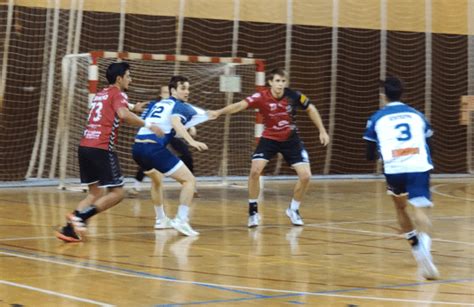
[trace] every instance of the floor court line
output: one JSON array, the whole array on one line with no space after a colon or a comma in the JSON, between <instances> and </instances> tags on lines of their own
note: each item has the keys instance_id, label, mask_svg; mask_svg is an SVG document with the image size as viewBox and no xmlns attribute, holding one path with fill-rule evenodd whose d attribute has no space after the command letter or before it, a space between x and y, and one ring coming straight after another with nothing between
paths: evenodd
<instances>
[{"instance_id":1,"label":"floor court line","mask_svg":"<svg viewBox=\"0 0 474 307\"><path fill-rule=\"evenodd\" d=\"M81 302L86 303L107 307L114 306L109 304L93 300L78 297L61 293L55 291L47 290L22 284L12 282L4 280L0 280L0 284L8 285L9 286L21 288L25 289L42 293L60 297L72 300Z\"/></svg>"},{"instance_id":2,"label":"floor court line","mask_svg":"<svg viewBox=\"0 0 474 307\"><path fill-rule=\"evenodd\" d=\"M384 220L379 220L371 221L367 220L351 221L334 222L320 223L313 223L307 224L305 226L326 228L333 225L356 224L370 223L372 224L392 222L396 222L396 219L388 219ZM18 237L4 238L0 239L0 242L7 241L22 241L27 240L50 239L58 239L54 236L39 236L37 237ZM133 235L148 234L152 234L156 231L152 230L151 231L137 232L129 232L109 233L88 235L88 237L101 237L113 235ZM474 218L474 216L452 216L450 217L433 217L432 220L440 220L463 219ZM456 243L465 243L467 242L454 241L439 239L433 239L436 240L449 242ZM396 237L400 235L389 233L377 233L381 235L392 236ZM228 229L248 229L248 226L237 227L225 228ZM217 228L204 229L205 231L222 230L222 227ZM357 230L363 232L370 233L370 231ZM340 228L338 229L344 230L348 230L350 229ZM259 228L264 228L267 226L263 225ZM376 234L376 231L371 233Z\"/></svg>"},{"instance_id":3,"label":"floor court line","mask_svg":"<svg viewBox=\"0 0 474 307\"><path fill-rule=\"evenodd\" d=\"M313 227L316 228L331 229L349 232L359 233L363 233L365 234L382 236L393 237L403 237L401 234L389 233L371 231L347 228L337 227L315 224L306 224L305 226ZM474 246L474 242L470 242L451 240L436 238L432 238L432 241L464 245Z\"/></svg>"},{"instance_id":4,"label":"floor court line","mask_svg":"<svg viewBox=\"0 0 474 307\"><path fill-rule=\"evenodd\" d=\"M456 196L444 193L438 191L438 188L449 184L450 183L447 183L443 184L438 184L431 187L431 192L438 195L450 198L463 200L466 201L474 201L474 199L470 199L470 198Z\"/></svg>"},{"instance_id":5,"label":"floor court line","mask_svg":"<svg viewBox=\"0 0 474 307\"><path fill-rule=\"evenodd\" d=\"M68 259L57 259L53 256L44 256L33 254L28 254L17 251L0 248L0 254L36 261L38 261L84 269L110 274L136 278L142 278L161 281L209 287L215 287L216 289L234 292L240 294L244 294L242 290L257 291L301 295L348 298L368 300L402 302L442 304L449 305L453 305L474 306L474 304L470 304L454 302L413 300L411 299L401 299L370 296L360 296L337 294L335 293L389 289L388 287L393 288L421 286L435 284L462 283L463 282L473 282L474 278L468 279L445 280L405 284L385 286L370 288L359 288L332 290L321 292L312 292L253 287L230 285L224 285L212 283L206 283L184 280L179 280L172 277L163 276L132 270L100 265L89 264L85 265ZM252 295L252 297L246 299L257 299L270 298L270 296L247 292L246 294Z\"/></svg>"}]
</instances>

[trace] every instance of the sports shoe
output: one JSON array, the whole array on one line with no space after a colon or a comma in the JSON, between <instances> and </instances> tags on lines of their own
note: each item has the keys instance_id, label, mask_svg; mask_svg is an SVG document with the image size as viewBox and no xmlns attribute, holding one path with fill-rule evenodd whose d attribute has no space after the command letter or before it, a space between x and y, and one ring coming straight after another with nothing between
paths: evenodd
<instances>
[{"instance_id":1,"label":"sports shoe","mask_svg":"<svg viewBox=\"0 0 474 307\"><path fill-rule=\"evenodd\" d=\"M85 233L87 230L87 226L86 222L82 220L83 219L77 216L73 213L70 213L66 215L67 222L71 225L75 233L80 237L84 237Z\"/></svg>"},{"instance_id":2,"label":"sports shoe","mask_svg":"<svg viewBox=\"0 0 474 307\"><path fill-rule=\"evenodd\" d=\"M56 232L56 237L61 240L67 243L81 242L82 238L75 232L71 224L67 222L67 225L61 228L62 229Z\"/></svg>"},{"instance_id":3,"label":"sports shoe","mask_svg":"<svg viewBox=\"0 0 474 307\"><path fill-rule=\"evenodd\" d=\"M428 252L431 258L431 241L432 241L430 237L426 233L422 232L418 233L418 237L417 235L419 241Z\"/></svg>"},{"instance_id":4,"label":"sports shoe","mask_svg":"<svg viewBox=\"0 0 474 307\"><path fill-rule=\"evenodd\" d=\"M254 214L249 216L248 221L248 227L251 228L257 227L259 224L259 223L261 220L259 213L254 213Z\"/></svg>"},{"instance_id":5,"label":"sports shoe","mask_svg":"<svg viewBox=\"0 0 474 307\"><path fill-rule=\"evenodd\" d=\"M293 225L298 226L303 226L304 224L304 223L299 213L299 210L293 210L289 208L286 209L286 214L290 219Z\"/></svg>"},{"instance_id":6,"label":"sports shoe","mask_svg":"<svg viewBox=\"0 0 474 307\"><path fill-rule=\"evenodd\" d=\"M140 191L136 188L134 187L128 190L128 192L129 196L136 197L134 196L138 196Z\"/></svg>"},{"instance_id":7,"label":"sports shoe","mask_svg":"<svg viewBox=\"0 0 474 307\"><path fill-rule=\"evenodd\" d=\"M429 250L431 240L427 234L423 234L418 236L419 243L412 248L412 252L418 264L419 270L421 276L428 280L434 280L439 278L439 273L437 269L432 260L432 256Z\"/></svg>"},{"instance_id":8,"label":"sports shoe","mask_svg":"<svg viewBox=\"0 0 474 307\"><path fill-rule=\"evenodd\" d=\"M165 216L166 217L164 217L160 219L156 218L155 225L154 224L154 229L169 229L174 227L171 224L171 219Z\"/></svg>"},{"instance_id":9,"label":"sports shoe","mask_svg":"<svg viewBox=\"0 0 474 307\"><path fill-rule=\"evenodd\" d=\"M192 229L188 222L183 220L178 217L174 218L175 219L170 220L171 226L178 231L187 236L194 236L199 235L199 233Z\"/></svg>"}]
</instances>

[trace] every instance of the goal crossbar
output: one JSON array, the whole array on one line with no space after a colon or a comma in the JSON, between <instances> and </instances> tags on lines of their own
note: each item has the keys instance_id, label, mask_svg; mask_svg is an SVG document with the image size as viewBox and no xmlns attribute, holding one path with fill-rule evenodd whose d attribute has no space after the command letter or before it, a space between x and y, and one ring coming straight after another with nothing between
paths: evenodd
<instances>
[{"instance_id":1,"label":"goal crossbar","mask_svg":"<svg viewBox=\"0 0 474 307\"><path fill-rule=\"evenodd\" d=\"M174 62L178 65L183 62L192 63L228 64L231 67L241 65L253 65L255 68L255 90L261 90L265 85L265 61L257 58L227 57L188 55L158 54L127 52L119 52L99 50L96 50L85 53L64 55L62 68L63 78L62 92L61 96L62 122L58 124L58 131L63 136L57 137L58 143L54 148L61 148L58 150L59 160L59 171L60 187L64 181L65 183L68 151L68 130L66 124L70 117L70 110L73 103L77 69L74 62L81 58L88 58L87 84L88 98L89 105L98 90L99 84L99 66L98 64L101 59L116 60L147 61L159 61ZM255 138L259 138L263 129L263 119L260 114L256 111L255 126ZM223 172L222 176L224 181L227 176L227 139L223 144ZM226 104L231 104L233 101L233 93L226 93ZM224 130L229 129L230 121L227 115L224 125Z\"/></svg>"}]
</instances>

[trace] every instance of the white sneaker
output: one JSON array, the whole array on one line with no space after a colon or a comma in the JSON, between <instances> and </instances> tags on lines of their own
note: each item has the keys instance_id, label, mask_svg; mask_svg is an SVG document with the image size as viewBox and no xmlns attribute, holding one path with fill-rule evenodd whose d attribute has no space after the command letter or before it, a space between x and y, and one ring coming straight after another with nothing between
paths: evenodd
<instances>
[{"instance_id":1,"label":"white sneaker","mask_svg":"<svg viewBox=\"0 0 474 307\"><path fill-rule=\"evenodd\" d=\"M419 241L428 252L431 258L431 241L432 241L429 235L423 232L418 233L418 237L417 235Z\"/></svg>"},{"instance_id":2,"label":"white sneaker","mask_svg":"<svg viewBox=\"0 0 474 307\"><path fill-rule=\"evenodd\" d=\"M419 241L418 245L412 248L412 252L418 264L419 270L421 276L428 280L434 280L439 278L439 273L435 265L432 260L432 256L429 250L431 239L426 234L417 237Z\"/></svg>"},{"instance_id":3,"label":"white sneaker","mask_svg":"<svg viewBox=\"0 0 474 307\"><path fill-rule=\"evenodd\" d=\"M187 236L194 236L199 235L199 233L192 229L188 222L182 220L178 217L175 218L171 220L170 219L171 226L177 230L178 231Z\"/></svg>"},{"instance_id":4,"label":"white sneaker","mask_svg":"<svg viewBox=\"0 0 474 307\"><path fill-rule=\"evenodd\" d=\"M174 227L171 224L171 219L165 216L165 217L160 219L156 218L155 225L154 224L154 229L169 229Z\"/></svg>"},{"instance_id":5,"label":"white sneaker","mask_svg":"<svg viewBox=\"0 0 474 307\"><path fill-rule=\"evenodd\" d=\"M257 213L254 214L249 216L248 221L248 226L249 228L253 228L258 226L261 219L259 214Z\"/></svg>"},{"instance_id":6,"label":"white sneaker","mask_svg":"<svg viewBox=\"0 0 474 307\"><path fill-rule=\"evenodd\" d=\"M293 210L289 208L286 209L286 214L290 219L293 225L298 226L303 226L304 224L304 223L299 213L299 210Z\"/></svg>"},{"instance_id":7,"label":"white sneaker","mask_svg":"<svg viewBox=\"0 0 474 307\"><path fill-rule=\"evenodd\" d=\"M134 187L128 190L129 197L130 196L134 197L139 195L140 192L138 188Z\"/></svg>"}]
</instances>

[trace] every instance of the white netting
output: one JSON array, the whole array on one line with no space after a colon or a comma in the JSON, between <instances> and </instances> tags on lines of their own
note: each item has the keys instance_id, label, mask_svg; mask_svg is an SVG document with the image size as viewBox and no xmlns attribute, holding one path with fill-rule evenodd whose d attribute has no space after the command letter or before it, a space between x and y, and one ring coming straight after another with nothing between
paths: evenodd
<instances>
[{"instance_id":1,"label":"white netting","mask_svg":"<svg viewBox=\"0 0 474 307\"><path fill-rule=\"evenodd\" d=\"M459 123L461 95L474 95L474 39L463 30L459 32L459 25L468 25L470 34L474 32L472 1L452 1L449 5L442 1L274 1L275 5L265 5L267 1L228 1L227 5L211 0L189 1L161 1L159 6L152 1L130 0L90 1L0 1L0 68L2 79L0 83L0 180L20 180L26 177L57 178L61 170L59 166L60 150L56 133L61 124L61 60L66 55L102 50L157 54L185 54L221 57L252 57L265 59L267 71L277 67L289 69L291 87L305 93L316 105L333 142L325 149L319 143L316 128L303 111L297 114L297 124L309 154L313 174L372 174L377 172L376 164L365 160L365 145L361 138L368 116L379 108L378 80L386 74L397 74L407 85L404 100L426 114L436 131L432 141L435 173L465 173L469 171L470 148L468 143L467 126ZM245 145L229 142L229 152L245 146L246 154L236 153L239 162L246 160L245 167L233 165L234 158L229 156L229 173L246 175L243 169L249 165L248 154L253 148L254 113L248 111L231 116L230 140L245 140ZM130 95L132 99L150 99L151 87L157 86L165 79L143 81L137 75ZM265 170L265 174L293 175L294 171L283 162L280 168L273 159ZM253 78L251 84L232 98L233 103L255 91ZM207 170L197 167L197 174L204 175L219 173L220 161ZM77 96L82 90L85 97L75 96L74 100L87 101L87 84L77 84ZM86 81L86 62L77 72L78 80ZM133 174L131 163L124 162L124 173ZM138 82L145 84L145 89L133 88ZM171 74L175 68L163 67ZM76 176L68 168L68 176ZM195 88L200 80L193 80Z\"/></svg>"},{"instance_id":2,"label":"white netting","mask_svg":"<svg viewBox=\"0 0 474 307\"><path fill-rule=\"evenodd\" d=\"M204 109L217 109L225 106L228 100L227 93L220 91L220 76L231 73L241 78L241 93L234 93L231 101L244 99L247 94L255 91L255 65L245 64L202 63L149 60L126 60L131 66L131 72L132 82L127 93L131 103L149 101L158 97L160 87L167 84L178 64L179 66L177 73L190 79L191 91L189 102ZM224 125L225 116L215 121L210 121L198 126L196 139L208 145L209 151L199 152L192 150L194 161L194 173L198 176L243 176L248 174L249 166L249 158L254 145L254 134L255 112L245 112L231 118L231 123L227 131ZM88 77L87 73L91 57L81 55L75 56L71 55L65 58L64 68L68 70L67 76L76 71L73 87L70 83L72 79L66 79L63 101L65 114L65 124L64 128L68 136L60 137L62 144L67 146L67 150L62 150L60 160L65 158L65 174L60 177L71 178L78 178L77 148L83 131L88 111ZM137 167L131 156L131 147L137 129L122 123L119 133L119 142L116 148L119 156L123 174L130 176L136 172ZM99 90L107 85L104 75L108 65L117 60L108 58L98 58L99 74ZM223 169L224 157L228 160L227 169ZM223 153L224 147L228 151ZM229 146L224 146L227 141ZM70 108L66 107L70 102Z\"/></svg>"}]
</instances>

